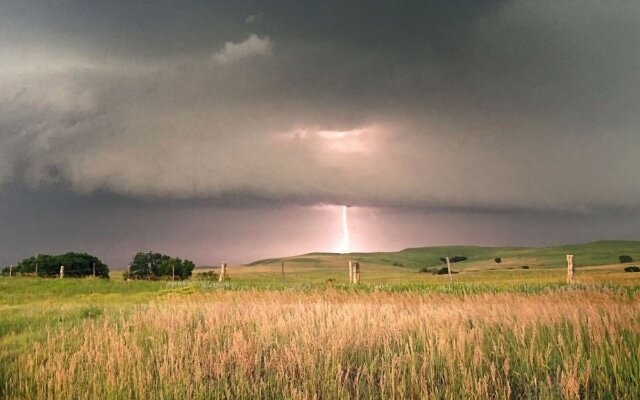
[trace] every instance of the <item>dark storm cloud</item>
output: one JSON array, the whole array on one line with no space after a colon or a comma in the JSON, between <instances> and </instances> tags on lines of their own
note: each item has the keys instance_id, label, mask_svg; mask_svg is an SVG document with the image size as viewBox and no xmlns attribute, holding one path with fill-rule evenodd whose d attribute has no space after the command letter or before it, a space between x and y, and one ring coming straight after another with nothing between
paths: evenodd
<instances>
[{"instance_id":1,"label":"dark storm cloud","mask_svg":"<svg viewBox=\"0 0 640 400\"><path fill-rule=\"evenodd\" d=\"M285 206L257 201L247 203L246 197L221 200L144 200L104 193L77 196L61 188L41 189L37 194L13 186L0 193L0 265L6 265L37 253L60 253L68 251L84 251L97 255L113 269L125 268L136 252L154 250L194 260L199 265L216 265L221 262L244 263L259 259L317 251L334 251L341 240L340 211L337 206ZM597 215L519 212L515 213L458 212L404 208L381 208L351 207L349 213L352 251L392 251L407 247L460 244L497 245L551 245L570 242L583 242L607 238L637 238L640 216L620 213Z\"/></svg>"},{"instance_id":2,"label":"dark storm cloud","mask_svg":"<svg viewBox=\"0 0 640 400\"><path fill-rule=\"evenodd\" d=\"M286 202L372 204L430 207L588 211L592 209L635 209L640 197L640 189L632 183L640 163L634 151L640 144L640 51L640 6L634 2L535 1L458 1L420 2L194 2L155 2L131 4L127 2L11 2L1 5L0 23L6 29L0 48L0 183L21 183L35 189L62 184L81 194L103 191L136 198L214 199L235 196Z\"/></svg>"}]
</instances>

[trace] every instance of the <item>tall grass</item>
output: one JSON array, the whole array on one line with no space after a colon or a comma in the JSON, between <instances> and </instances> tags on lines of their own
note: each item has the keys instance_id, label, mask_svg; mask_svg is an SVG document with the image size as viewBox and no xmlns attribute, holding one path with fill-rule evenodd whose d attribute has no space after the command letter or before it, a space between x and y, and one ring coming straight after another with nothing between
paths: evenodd
<instances>
[{"instance_id":1,"label":"tall grass","mask_svg":"<svg viewBox=\"0 0 640 400\"><path fill-rule=\"evenodd\" d=\"M80 325L50 329L45 340L19 356L5 382L4 393L8 399L73 398L149 399L154 398L279 398L304 399L363 398L385 399L428 398L464 399L469 398L636 398L640 390L640 302L637 297L604 291L571 291L540 294L491 293L460 296L443 294L338 292L330 289L313 293L293 292L218 292L180 296L170 295L145 305L86 318Z\"/></svg>"}]
</instances>

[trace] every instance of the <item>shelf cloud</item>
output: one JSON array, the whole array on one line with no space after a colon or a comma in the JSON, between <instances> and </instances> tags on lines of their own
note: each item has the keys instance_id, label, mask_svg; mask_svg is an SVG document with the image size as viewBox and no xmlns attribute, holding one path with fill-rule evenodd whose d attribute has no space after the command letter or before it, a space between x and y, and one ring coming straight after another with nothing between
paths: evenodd
<instances>
[{"instance_id":1,"label":"shelf cloud","mask_svg":"<svg viewBox=\"0 0 640 400\"><path fill-rule=\"evenodd\" d=\"M287 202L322 202L494 209L579 210L637 207L640 189L630 183L640 162L632 150L639 147L640 57L635 49L640 35L640 6L618 0L606 5L571 0L531 2L517 0L470 6L445 2L397 5L388 3L370 7L365 18L358 7L334 4L337 15L328 15L312 4L260 9L262 33L244 33L243 9L224 11L239 17L232 24L212 7L198 6L188 14L171 17L162 13L169 3L158 4L159 25L139 25L116 4L103 11L108 22L98 21L97 11L66 5L60 14L49 15L44 5L34 6L31 15L5 4L3 15L11 31L0 47L0 57L7 62L0 76L1 182L21 181L33 188L63 181L80 194L101 190L137 197L203 198L237 194ZM357 137L346 135L329 139L316 135L296 138L294 132L358 132L374 125L377 130ZM126 43L108 33L111 25L120 27ZM350 155L343 150L356 145L371 150ZM200 15L210 15L212 25L197 23ZM197 21L179 26L181 18ZM70 28L65 31L57 26L64 21Z\"/></svg>"}]
</instances>

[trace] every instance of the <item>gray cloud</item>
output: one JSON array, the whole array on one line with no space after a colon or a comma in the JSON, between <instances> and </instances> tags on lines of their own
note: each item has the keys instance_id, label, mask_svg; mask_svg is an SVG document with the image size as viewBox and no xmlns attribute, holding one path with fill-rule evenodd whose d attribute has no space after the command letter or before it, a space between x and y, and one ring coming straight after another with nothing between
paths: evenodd
<instances>
[{"instance_id":1,"label":"gray cloud","mask_svg":"<svg viewBox=\"0 0 640 400\"><path fill-rule=\"evenodd\" d=\"M97 11L69 4L54 12L41 5L5 5L0 22L11 21L9 32L0 47L0 183L20 182L34 189L63 184L82 194L104 191L137 198L211 198L245 196L283 202L368 204L429 207L589 211L593 209L637 209L640 189L632 183L640 162L633 150L640 147L640 56L636 49L640 34L640 5L620 0L605 4L573 0L532 2L519 0L506 2L458 2L382 3L362 12L363 4L326 4L326 8L308 3L287 7L280 3L256 9L264 16L259 33L246 32L245 16L257 12L244 5L216 7L198 4L189 11L173 11L169 2L130 10L116 3ZM279 44L271 53L271 40Z\"/></svg>"},{"instance_id":2,"label":"gray cloud","mask_svg":"<svg viewBox=\"0 0 640 400\"><path fill-rule=\"evenodd\" d=\"M272 43L268 35L262 38L255 34L251 34L248 38L243 41L238 43L230 42L226 42L223 48L215 53L212 58L215 63L222 65L231 64L243 59L259 56L267 56L271 54L272 50Z\"/></svg>"},{"instance_id":3,"label":"gray cloud","mask_svg":"<svg viewBox=\"0 0 640 400\"><path fill-rule=\"evenodd\" d=\"M248 24L260 22L262 19L262 15L260 14L251 14L245 19L245 23Z\"/></svg>"}]
</instances>

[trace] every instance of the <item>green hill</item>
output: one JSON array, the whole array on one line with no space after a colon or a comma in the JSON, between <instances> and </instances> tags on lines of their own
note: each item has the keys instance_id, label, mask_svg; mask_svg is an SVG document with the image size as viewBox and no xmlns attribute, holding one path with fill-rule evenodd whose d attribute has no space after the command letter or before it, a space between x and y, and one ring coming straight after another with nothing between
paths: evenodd
<instances>
[{"instance_id":1,"label":"green hill","mask_svg":"<svg viewBox=\"0 0 640 400\"><path fill-rule=\"evenodd\" d=\"M574 254L577 266L590 266L607 265L619 263L619 255L629 255L640 262L640 241L598 241L589 243L548 247L495 247L473 246L449 246L410 248L395 252L353 253L348 254L326 253L312 253L290 257L265 259L253 262L246 265L255 266L270 266L280 265L282 260L298 265L319 268L333 266L337 263L344 263L348 259L358 260L362 263L397 267L417 270L426 267L432 267L441 265L440 257L464 256L468 259L454 264L456 269L476 269L503 268L527 266L531 268L552 268L565 266L565 254ZM498 264L494 262L495 257L500 257L502 262Z\"/></svg>"}]
</instances>

